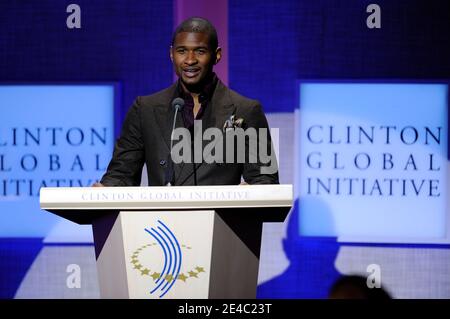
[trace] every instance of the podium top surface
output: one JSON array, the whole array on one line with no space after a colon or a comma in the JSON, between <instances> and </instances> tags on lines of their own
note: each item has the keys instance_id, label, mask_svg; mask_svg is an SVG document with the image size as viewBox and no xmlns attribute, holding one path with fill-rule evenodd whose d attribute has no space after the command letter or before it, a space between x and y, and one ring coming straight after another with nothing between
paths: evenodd
<instances>
[{"instance_id":1,"label":"podium top surface","mask_svg":"<svg viewBox=\"0 0 450 319\"><path fill-rule=\"evenodd\" d=\"M79 218L81 214L92 212L100 213L105 211L144 210L181 210L204 209L216 210L223 209L266 209L277 208L287 214L293 204L293 190L292 185L284 185L272 184L268 185L243 185L207 186L182 186L160 187L77 187L67 188L63 187L55 188L40 188L40 208L52 212L76 222L85 223L83 218Z\"/></svg>"}]
</instances>

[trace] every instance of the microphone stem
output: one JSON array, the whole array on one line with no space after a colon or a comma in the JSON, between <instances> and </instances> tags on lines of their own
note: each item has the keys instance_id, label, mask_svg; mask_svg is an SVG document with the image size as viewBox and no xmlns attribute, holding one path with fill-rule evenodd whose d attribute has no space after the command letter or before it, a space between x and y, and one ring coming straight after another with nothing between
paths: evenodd
<instances>
[{"instance_id":1,"label":"microphone stem","mask_svg":"<svg viewBox=\"0 0 450 319\"><path fill-rule=\"evenodd\" d=\"M170 151L167 166L168 164L169 174L168 179L166 175L166 186L171 186L171 182L173 178L174 170L173 165L172 154L173 142L174 138L173 137L176 124L176 120L179 107L175 107L175 112L173 120L173 125L171 133L170 144Z\"/></svg>"},{"instance_id":2,"label":"microphone stem","mask_svg":"<svg viewBox=\"0 0 450 319\"><path fill-rule=\"evenodd\" d=\"M176 119L178 111L178 106L176 109L175 107L175 112L173 121L173 125L171 133L171 137L170 150L170 156L172 151L173 145L173 140L174 140L173 136L176 124Z\"/></svg>"}]
</instances>

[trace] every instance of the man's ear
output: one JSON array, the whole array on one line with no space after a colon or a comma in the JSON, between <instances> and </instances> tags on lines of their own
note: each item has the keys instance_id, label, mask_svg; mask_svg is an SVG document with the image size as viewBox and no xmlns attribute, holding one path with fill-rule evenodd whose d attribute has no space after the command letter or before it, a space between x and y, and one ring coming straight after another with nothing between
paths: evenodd
<instances>
[{"instance_id":1,"label":"man's ear","mask_svg":"<svg viewBox=\"0 0 450 319\"><path fill-rule=\"evenodd\" d=\"M221 47L219 47L216 49L215 56L215 60L214 64L218 64L221 59L222 55L222 51Z\"/></svg>"},{"instance_id":2,"label":"man's ear","mask_svg":"<svg viewBox=\"0 0 450 319\"><path fill-rule=\"evenodd\" d=\"M173 64L173 48L171 45L169 49L170 58Z\"/></svg>"}]
</instances>

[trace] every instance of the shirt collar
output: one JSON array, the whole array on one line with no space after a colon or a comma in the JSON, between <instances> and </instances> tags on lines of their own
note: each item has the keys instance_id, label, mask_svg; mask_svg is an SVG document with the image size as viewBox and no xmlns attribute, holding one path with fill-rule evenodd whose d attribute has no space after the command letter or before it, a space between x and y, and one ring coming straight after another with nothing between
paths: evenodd
<instances>
[{"instance_id":1,"label":"shirt collar","mask_svg":"<svg viewBox=\"0 0 450 319\"><path fill-rule=\"evenodd\" d=\"M199 97L199 101L201 104L206 101L211 99L212 96L215 88L218 81L218 77L217 76L213 71L212 74L206 78L206 81L202 91L200 92ZM181 84L181 81L182 80L178 79L177 84L177 88L178 96L184 99L185 100L191 100L192 98L191 94L185 90Z\"/></svg>"}]
</instances>

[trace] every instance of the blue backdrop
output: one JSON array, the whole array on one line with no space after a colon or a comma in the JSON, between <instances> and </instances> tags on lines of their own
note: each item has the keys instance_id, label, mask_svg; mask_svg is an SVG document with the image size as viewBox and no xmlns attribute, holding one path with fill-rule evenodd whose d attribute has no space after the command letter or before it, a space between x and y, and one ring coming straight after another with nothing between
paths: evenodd
<instances>
[{"instance_id":1,"label":"blue backdrop","mask_svg":"<svg viewBox=\"0 0 450 319\"><path fill-rule=\"evenodd\" d=\"M296 106L296 86L295 79L337 79L436 78L450 78L450 32L450 2L442 0L391 1L387 0L374 1L352 0L343 1L329 0L303 1L251 0L245 1L229 0L229 13L230 81L232 87L244 94L261 100L267 112L291 112ZM366 7L371 3L377 3L381 8L381 29L369 29L366 25Z\"/></svg>"}]
</instances>

